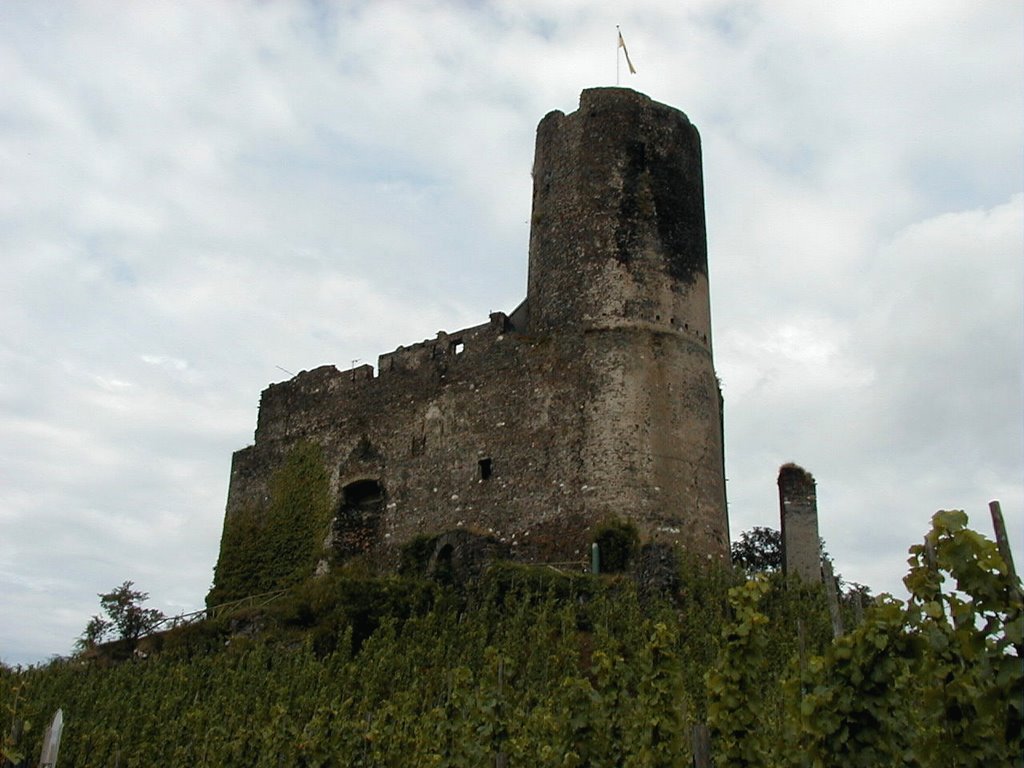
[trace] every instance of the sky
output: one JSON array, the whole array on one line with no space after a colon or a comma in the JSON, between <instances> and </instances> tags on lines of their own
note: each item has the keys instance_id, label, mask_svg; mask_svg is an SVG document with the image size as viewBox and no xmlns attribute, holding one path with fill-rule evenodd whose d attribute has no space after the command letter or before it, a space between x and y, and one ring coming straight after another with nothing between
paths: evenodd
<instances>
[{"instance_id":1,"label":"sky","mask_svg":"<svg viewBox=\"0 0 1024 768\"><path fill-rule=\"evenodd\" d=\"M777 469L795 461L817 477L820 532L843 578L901 595L908 547L921 540L936 509L965 509L974 527L991 536L988 501L999 498L1015 543L1024 535L1024 257L1024 5L1017 0L867 3L850 0L639 0L629 3L559 0L311 2L50 2L2 0L0 9L0 661L22 665L69 653L104 593L127 579L151 596L148 605L172 614L201 609L216 560L232 452L252 443L260 392L270 383L324 364L375 363L378 354L512 310L525 295L533 146L537 122L550 110L574 111L582 88L622 84L683 110L702 132L715 360L725 397L726 464L732 533L778 524ZM619 24L638 74L630 76L615 44Z\"/></svg>"}]
</instances>

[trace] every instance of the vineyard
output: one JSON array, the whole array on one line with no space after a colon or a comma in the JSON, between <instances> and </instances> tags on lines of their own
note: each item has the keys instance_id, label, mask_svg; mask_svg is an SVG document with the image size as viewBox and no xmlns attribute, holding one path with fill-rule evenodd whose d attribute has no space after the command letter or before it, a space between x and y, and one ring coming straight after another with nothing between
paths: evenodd
<instances>
[{"instance_id":1,"label":"vineyard","mask_svg":"<svg viewBox=\"0 0 1024 768\"><path fill-rule=\"evenodd\" d=\"M966 515L939 512L923 544L911 549L907 604L884 596L861 610L850 600L842 606L846 633L835 639L824 591L770 575L745 582L732 572L682 563L679 589L658 599L638 594L630 577L578 576L513 565L495 565L479 582L461 589L408 578L369 579L342 574L318 579L269 607L173 630L152 641L148 657L113 663L77 658L25 670L1 670L0 713L5 734L17 719L27 724L19 743L4 742L5 757L38 756L44 727L59 706L65 717L60 766L691 766L694 726L706 726L717 766L1020 766L1022 762L1022 608L1020 588L994 544L966 527Z\"/></svg>"}]
</instances>

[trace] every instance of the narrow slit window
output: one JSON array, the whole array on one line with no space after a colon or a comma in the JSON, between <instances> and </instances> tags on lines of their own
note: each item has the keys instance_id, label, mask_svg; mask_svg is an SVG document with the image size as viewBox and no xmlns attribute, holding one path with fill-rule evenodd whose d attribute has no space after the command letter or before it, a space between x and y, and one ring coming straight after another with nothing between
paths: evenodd
<instances>
[{"instance_id":1,"label":"narrow slit window","mask_svg":"<svg viewBox=\"0 0 1024 768\"><path fill-rule=\"evenodd\" d=\"M493 466L491 458L483 458L478 461L479 473L479 478L482 480L487 480L491 478L493 473Z\"/></svg>"}]
</instances>

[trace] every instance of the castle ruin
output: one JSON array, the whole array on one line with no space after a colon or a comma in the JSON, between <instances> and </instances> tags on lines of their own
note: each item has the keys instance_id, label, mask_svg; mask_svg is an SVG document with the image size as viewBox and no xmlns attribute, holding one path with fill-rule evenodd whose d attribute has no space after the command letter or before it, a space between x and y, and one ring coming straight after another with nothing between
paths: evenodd
<instances>
[{"instance_id":1,"label":"castle ruin","mask_svg":"<svg viewBox=\"0 0 1024 768\"><path fill-rule=\"evenodd\" d=\"M244 548L239 530L258 530L274 501L275 478L300 446L313 446L325 496L314 504L319 518L307 543L313 560L341 562L360 556L380 568L395 567L401 547L419 536L469 529L501 541L513 558L533 562L585 560L597 525L611 519L632 521L645 542L673 543L721 559L730 552L724 473L721 394L713 366L700 135L683 113L623 87L584 90L575 113L548 113L537 129L527 297L511 313L492 313L487 322L381 354L375 371L369 364L346 370L324 365L263 391L253 445L234 453L216 585L242 566L229 542Z\"/></svg>"}]
</instances>

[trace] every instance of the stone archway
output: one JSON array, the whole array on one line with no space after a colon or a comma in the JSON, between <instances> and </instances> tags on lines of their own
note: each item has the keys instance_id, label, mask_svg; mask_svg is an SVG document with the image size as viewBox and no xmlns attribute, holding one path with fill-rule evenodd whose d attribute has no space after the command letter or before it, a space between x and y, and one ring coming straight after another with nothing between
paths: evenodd
<instances>
[{"instance_id":1,"label":"stone archway","mask_svg":"<svg viewBox=\"0 0 1024 768\"><path fill-rule=\"evenodd\" d=\"M343 487L341 500L333 522L333 550L338 560L342 561L370 551L378 541L381 517L383 513L386 495L383 487L377 479L361 479L349 483Z\"/></svg>"},{"instance_id":2,"label":"stone archway","mask_svg":"<svg viewBox=\"0 0 1024 768\"><path fill-rule=\"evenodd\" d=\"M494 560L509 558L510 548L493 537L480 535L464 530L455 530L442 534L437 537L426 571L428 576L440 582L450 584L461 584L479 577L488 564Z\"/></svg>"}]
</instances>

